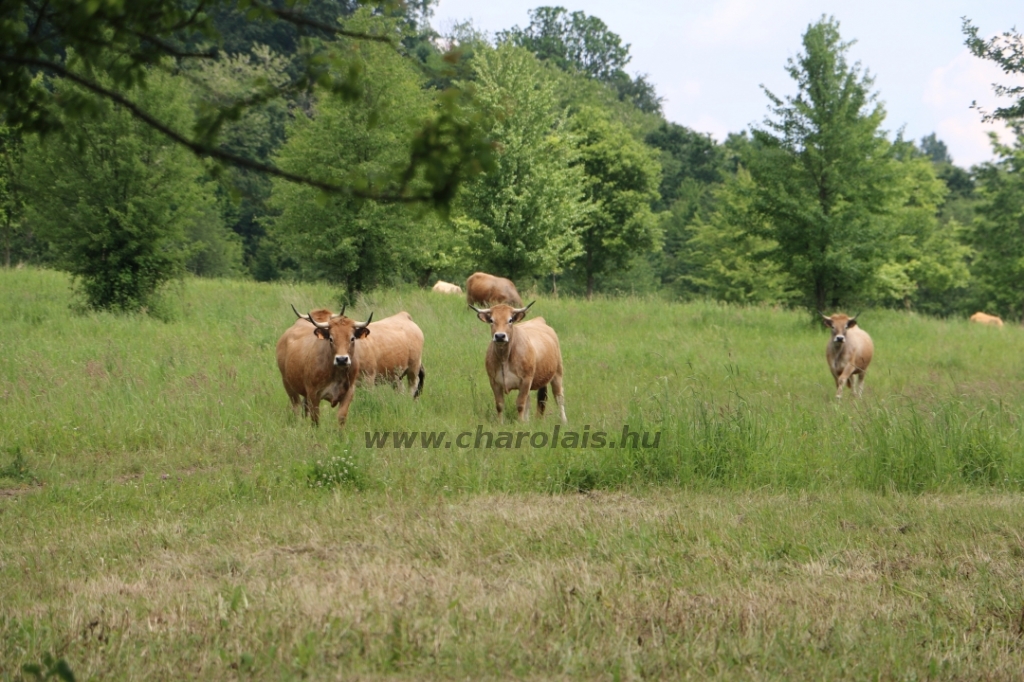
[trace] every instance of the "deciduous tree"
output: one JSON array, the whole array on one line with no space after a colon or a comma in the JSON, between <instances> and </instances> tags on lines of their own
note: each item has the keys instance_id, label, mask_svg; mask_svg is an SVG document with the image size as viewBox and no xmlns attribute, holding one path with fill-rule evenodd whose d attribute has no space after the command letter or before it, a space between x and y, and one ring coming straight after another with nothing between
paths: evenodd
<instances>
[{"instance_id":1,"label":"deciduous tree","mask_svg":"<svg viewBox=\"0 0 1024 682\"><path fill-rule=\"evenodd\" d=\"M28 207L28 218L41 239L48 241L55 264L75 276L89 307L130 311L151 304L162 284L184 272L191 245L188 236L202 220L217 220L211 184L203 181L204 167L189 151L110 102L97 101L92 117L76 120L80 135L56 134L31 143L25 154L24 184L32 197ZM183 82L159 70L147 75L148 87L126 92L125 96L181 129L187 129L194 115ZM53 89L54 97L71 99L82 95L81 87L64 78L45 85ZM69 69L88 68L78 65L73 54L68 59ZM101 84L105 82L103 74L94 75Z\"/></svg>"},{"instance_id":2,"label":"deciduous tree","mask_svg":"<svg viewBox=\"0 0 1024 682\"><path fill-rule=\"evenodd\" d=\"M585 278L587 298L591 298L594 292L595 277L610 270L623 268L635 256L655 249L661 245L657 217L650 208L657 199L661 170L653 151L638 140L623 126L597 110L585 109L571 118L569 128L575 135L579 155L576 163L583 167L585 175L584 194L589 206L581 235L583 251L577 266Z\"/></svg>"},{"instance_id":3,"label":"deciduous tree","mask_svg":"<svg viewBox=\"0 0 1024 682\"><path fill-rule=\"evenodd\" d=\"M580 233L585 216L583 166L576 164L577 154L563 114L556 109L552 83L535 57L526 50L504 42L495 49L478 49L474 58L476 100L490 122L488 132L500 147L493 168L464 187L456 206L456 221L467 235L478 265L498 274L514 278L555 272L581 254Z\"/></svg>"},{"instance_id":4,"label":"deciduous tree","mask_svg":"<svg viewBox=\"0 0 1024 682\"><path fill-rule=\"evenodd\" d=\"M843 305L863 296L884 256L886 222L879 219L892 209L892 177L894 172L889 144L880 128L886 112L871 92L872 78L846 60L850 44L841 40L838 21L824 18L808 28L803 38L803 52L788 62L787 70L798 86L797 95L781 98L766 89L773 113L753 135L760 148L750 159L750 170L757 187L753 209L763 216L761 235L777 243L772 255L793 278L806 306L823 310Z\"/></svg>"}]
</instances>

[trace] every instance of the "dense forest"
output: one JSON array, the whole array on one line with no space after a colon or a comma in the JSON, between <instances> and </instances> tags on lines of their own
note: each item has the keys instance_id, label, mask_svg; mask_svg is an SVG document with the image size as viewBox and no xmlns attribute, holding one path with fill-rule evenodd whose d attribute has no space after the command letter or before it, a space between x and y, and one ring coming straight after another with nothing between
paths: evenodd
<instances>
[{"instance_id":1,"label":"dense forest","mask_svg":"<svg viewBox=\"0 0 1024 682\"><path fill-rule=\"evenodd\" d=\"M431 2L370 4L349 0L269 3L143 1L151 13L125 19L131 3L15 2L0 23L8 47L0 58L0 247L5 267L27 263L71 272L84 307L130 311L151 306L168 283L184 275L326 281L337 285L342 299L380 287L462 280L476 269L514 278L526 289L584 296L625 293L825 309L880 305L945 316L984 311L1024 319L1024 134L1020 104L990 114L1014 124L1016 143L993 142L994 161L970 168L957 167L935 134L914 141L887 130L883 95L859 64L851 64L838 20L826 16L807 27L797 56L780 65L792 78L792 95L764 92L770 113L762 123L721 140L664 119L658 94L644 74L629 74L630 48L600 18L558 7L537 7L529 24L486 36L467 22L440 36L430 26ZM963 38L976 55L1020 72L1021 35L1010 33L985 41L965 19ZM100 7L76 20L65 5ZM104 45L82 32L98 21ZM163 23L139 29L153 15Z\"/></svg>"}]
</instances>

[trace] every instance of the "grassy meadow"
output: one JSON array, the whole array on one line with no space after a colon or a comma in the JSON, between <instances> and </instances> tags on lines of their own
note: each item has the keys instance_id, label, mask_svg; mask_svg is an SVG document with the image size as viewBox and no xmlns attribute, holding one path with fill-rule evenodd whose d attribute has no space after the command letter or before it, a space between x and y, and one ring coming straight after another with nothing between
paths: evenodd
<instances>
[{"instance_id":1,"label":"grassy meadow","mask_svg":"<svg viewBox=\"0 0 1024 682\"><path fill-rule=\"evenodd\" d=\"M401 431L552 431L558 409L526 425L497 422L483 363L489 333L459 298L411 289L376 292L348 309L358 319L408 310L424 331L426 379L420 400L384 385L358 388L344 430L323 402L319 429L291 414L274 359L274 343L299 310L338 305L331 287L191 279L166 297L167 320L72 311L68 280L62 274L25 268L0 273L0 678L15 679L63 659L78 678L369 678L1018 679L1024 675L1024 461L1020 433L1024 407L1024 329L997 329L888 311L865 311L859 319L877 346L862 401L847 392L839 403L824 357L827 333L799 312L641 299L540 299L531 311L557 329L564 354L568 431L660 433L658 447L552 448L367 447L366 432Z\"/></svg>"}]
</instances>

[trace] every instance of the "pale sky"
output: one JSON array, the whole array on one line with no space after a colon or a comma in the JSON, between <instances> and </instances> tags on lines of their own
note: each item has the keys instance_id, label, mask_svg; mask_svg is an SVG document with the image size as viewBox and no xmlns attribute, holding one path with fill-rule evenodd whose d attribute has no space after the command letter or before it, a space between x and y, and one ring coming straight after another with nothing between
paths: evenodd
<instances>
[{"instance_id":1,"label":"pale sky","mask_svg":"<svg viewBox=\"0 0 1024 682\"><path fill-rule=\"evenodd\" d=\"M993 64L973 57L965 48L960 18L967 15L987 38L1015 27L1024 30L1024 3L1020 0L933 0L929 2L902 0L846 2L823 0L715 0L687 3L658 0L634 3L603 0L579 0L575 3L537 0L439 0L432 23L442 34L456 22L471 19L476 28L491 33L517 25L528 26L530 8L550 4L596 16L630 45L632 60L626 69L630 74L645 73L664 99L663 108L667 119L722 140L728 132L739 132L763 121L769 101L759 86L763 84L779 96L796 94L795 82L785 73L786 60L802 51L801 38L808 25L829 14L840 22L840 32L845 42L856 41L847 55L875 77L874 89L888 112L883 127L893 134L902 127L907 138L917 140L933 131L946 143L955 163L966 167L993 158L987 132L1006 129L981 122L979 113L969 108L973 99L988 109L1010 103L993 97L992 82L1024 84L1024 78L1012 81Z\"/></svg>"}]
</instances>

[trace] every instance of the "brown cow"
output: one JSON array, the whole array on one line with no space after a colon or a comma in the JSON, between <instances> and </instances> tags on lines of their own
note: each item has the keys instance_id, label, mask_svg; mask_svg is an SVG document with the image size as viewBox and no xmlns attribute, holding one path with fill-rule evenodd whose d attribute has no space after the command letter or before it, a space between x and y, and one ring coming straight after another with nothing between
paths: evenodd
<instances>
[{"instance_id":1,"label":"brown cow","mask_svg":"<svg viewBox=\"0 0 1024 682\"><path fill-rule=\"evenodd\" d=\"M324 309L302 315L292 306L299 319L279 339L276 350L279 369L293 410L297 412L300 396L304 414L308 411L314 426L319 424L319 402L326 399L334 406L339 406L338 423L343 426L353 397L359 369L356 350L357 340L367 337L372 316L364 323L359 323L341 314L335 315Z\"/></svg>"},{"instance_id":2,"label":"brown cow","mask_svg":"<svg viewBox=\"0 0 1024 682\"><path fill-rule=\"evenodd\" d=\"M397 383L404 375L415 399L421 394L425 373L422 363L424 339L423 333L413 320L408 312L403 311L369 325L370 336L364 339L358 344L356 352L361 374L371 386L378 377Z\"/></svg>"},{"instance_id":3,"label":"brown cow","mask_svg":"<svg viewBox=\"0 0 1024 682\"><path fill-rule=\"evenodd\" d=\"M969 318L973 322L1000 327L1003 327L1003 321L997 316L991 315L981 312L977 312Z\"/></svg>"},{"instance_id":4,"label":"brown cow","mask_svg":"<svg viewBox=\"0 0 1024 682\"><path fill-rule=\"evenodd\" d=\"M480 320L491 325L492 340L487 350L485 362L499 418L503 417L504 395L518 388L517 409L520 421L528 421L529 391L537 389L537 406L539 415L543 417L547 398L547 384L551 385L559 408L562 422L567 423L564 405L563 386L563 367L558 338L554 330L540 317L519 324L533 303L523 308L500 304L488 309L478 309L470 305Z\"/></svg>"},{"instance_id":5,"label":"brown cow","mask_svg":"<svg viewBox=\"0 0 1024 682\"><path fill-rule=\"evenodd\" d=\"M463 289L457 285L439 280L432 288L432 291L439 293L452 294L463 294Z\"/></svg>"},{"instance_id":6,"label":"brown cow","mask_svg":"<svg viewBox=\"0 0 1024 682\"><path fill-rule=\"evenodd\" d=\"M466 281L467 301L470 306L477 304L489 304L502 303L517 307L522 306L522 300L514 284L511 280L480 272L471 275Z\"/></svg>"},{"instance_id":7,"label":"brown cow","mask_svg":"<svg viewBox=\"0 0 1024 682\"><path fill-rule=\"evenodd\" d=\"M873 357L873 343L868 333L857 325L856 316L851 318L844 314L834 314L828 317L821 313L824 325L832 330L826 350L826 358L837 385L836 399L841 398L844 383L853 390L857 398L862 395L866 371ZM859 378L855 386L854 377Z\"/></svg>"}]
</instances>

